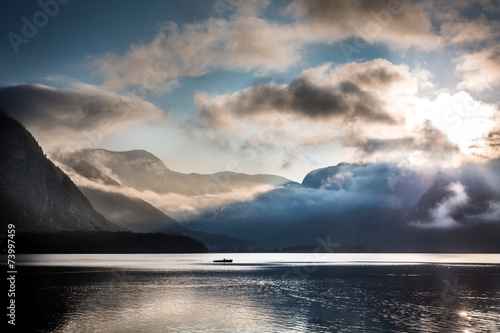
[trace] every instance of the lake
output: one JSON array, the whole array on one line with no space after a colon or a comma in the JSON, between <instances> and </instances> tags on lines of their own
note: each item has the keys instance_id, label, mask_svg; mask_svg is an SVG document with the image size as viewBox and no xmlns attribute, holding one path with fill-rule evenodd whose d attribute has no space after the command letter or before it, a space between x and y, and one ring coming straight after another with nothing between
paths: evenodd
<instances>
[{"instance_id":1,"label":"lake","mask_svg":"<svg viewBox=\"0 0 500 333\"><path fill-rule=\"evenodd\" d=\"M39 332L500 332L500 254L286 254L282 253L244 254L209 254L76 254L18 255L16 289L17 323ZM213 259L231 258L235 261L231 264L213 263Z\"/></svg>"}]
</instances>

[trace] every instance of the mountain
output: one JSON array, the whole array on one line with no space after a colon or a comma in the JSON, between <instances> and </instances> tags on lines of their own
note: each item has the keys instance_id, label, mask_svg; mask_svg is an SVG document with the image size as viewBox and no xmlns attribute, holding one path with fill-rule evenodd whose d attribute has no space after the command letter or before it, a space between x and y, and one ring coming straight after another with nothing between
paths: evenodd
<instances>
[{"instance_id":1,"label":"mountain","mask_svg":"<svg viewBox=\"0 0 500 333\"><path fill-rule=\"evenodd\" d=\"M90 163L81 158L79 154L69 153L59 153L53 158L65 168L69 174L78 177L83 177L84 179L79 187L98 212L114 223L135 232L147 233L158 232L168 234L182 235L194 238L201 241L211 250L230 249L248 249L256 247L255 244L237 238L195 231L184 228L176 221L149 203L139 198L121 193L126 191L125 187L120 184ZM133 160L145 157L151 160L157 157L145 151L132 151L127 156ZM89 181L93 181L87 185L82 185Z\"/></svg>"},{"instance_id":2,"label":"mountain","mask_svg":"<svg viewBox=\"0 0 500 333\"><path fill-rule=\"evenodd\" d=\"M73 169L77 173L82 176L90 180L95 181L107 185L119 186L120 184L112 178L108 176L103 172L92 165L83 159L74 154L70 153L58 153L53 157L59 162Z\"/></svg>"},{"instance_id":3,"label":"mountain","mask_svg":"<svg viewBox=\"0 0 500 333\"><path fill-rule=\"evenodd\" d=\"M73 153L78 157L102 171L106 170L107 176L125 186L140 190L149 190L158 193L176 193L184 195L190 195L213 194L227 192L239 188L247 188L259 185L283 186L292 182L284 177L270 175L250 175L232 172L220 172L212 174L200 174L194 173L186 174L173 171L167 168L163 162L153 154L143 150L136 150L121 152L117 152L101 149L84 149Z\"/></svg>"},{"instance_id":4,"label":"mountain","mask_svg":"<svg viewBox=\"0 0 500 333\"><path fill-rule=\"evenodd\" d=\"M116 189L115 192L83 185L78 186L80 189L90 201L95 209L111 221L132 231L137 232L154 232L160 230L165 233L176 234L180 234L182 227L173 219L166 215L150 204L140 199L122 194L118 190L123 188L120 184L100 170L81 158L77 155L70 153L59 153L54 158L65 167L71 169L71 174L76 174L94 182L98 184L108 185L108 189Z\"/></svg>"},{"instance_id":5,"label":"mountain","mask_svg":"<svg viewBox=\"0 0 500 333\"><path fill-rule=\"evenodd\" d=\"M367 163L363 164L345 163L340 163L334 166L331 166L314 170L308 173L304 178L301 185L307 188L327 190L332 191L345 191L349 192L353 190L365 193L370 193L374 196L391 196L391 199L396 200L392 205L411 207L419 200L420 196L432 183L434 176L423 173L418 173L408 168L388 163ZM363 186L358 188L355 186Z\"/></svg>"},{"instance_id":6,"label":"mountain","mask_svg":"<svg viewBox=\"0 0 500 333\"><path fill-rule=\"evenodd\" d=\"M314 170L309 172L304 178L301 184L306 187L318 189L327 187L333 185L328 183L328 180L337 177L340 181L340 177L338 177L344 171L342 170L344 167L355 166L359 166L352 164L340 163L335 166L331 166ZM336 182L338 189L342 188L348 185L348 181L344 182Z\"/></svg>"},{"instance_id":7,"label":"mountain","mask_svg":"<svg viewBox=\"0 0 500 333\"><path fill-rule=\"evenodd\" d=\"M87 187L80 187L81 190L91 202L94 208L109 220L134 232L156 232L160 231L164 233L173 234L183 234L183 229L176 221L160 211L150 204L140 199L127 196L123 194L103 191Z\"/></svg>"},{"instance_id":8,"label":"mountain","mask_svg":"<svg viewBox=\"0 0 500 333\"><path fill-rule=\"evenodd\" d=\"M162 212L147 202L137 198L127 196L120 193L116 193L98 190L88 187L79 187L82 191L89 199L97 211L111 221L130 230L136 232L159 233L189 236L202 242L212 251L223 249L233 250L234 249L248 249L255 248L256 244L238 238L195 231L184 228L178 222Z\"/></svg>"},{"instance_id":9,"label":"mountain","mask_svg":"<svg viewBox=\"0 0 500 333\"><path fill-rule=\"evenodd\" d=\"M414 207L412 213L412 219L420 222L424 225L429 224L442 224L446 222L460 224L475 224L482 221L487 221L495 223L500 222L500 179L498 171L500 170L500 158L485 164L469 164L462 167L457 171L440 174L432 185L421 197Z\"/></svg>"},{"instance_id":10,"label":"mountain","mask_svg":"<svg viewBox=\"0 0 500 333\"><path fill-rule=\"evenodd\" d=\"M500 252L497 238L500 233L500 159L483 164L470 164L436 173L431 171L414 170L398 164L384 162L356 164L344 163L311 171L304 178L302 184L290 182L283 178L269 175L248 175L226 172L207 175L177 173L167 168L159 158L143 150L120 152L88 149L76 152L72 157L62 159L64 166L70 168L72 177L81 178L78 184L99 212L111 221L136 231L177 233L201 240L211 249L232 248L252 248L257 244L268 248L283 247L299 244L320 244L328 253L330 244L339 243L365 247L369 250L405 252ZM164 200L174 200L181 195L184 200L204 195L212 198L239 188L247 189L264 184L271 185L270 189L248 199L227 201L217 206L207 206L180 224L150 204L136 197L146 193L153 194Z\"/></svg>"},{"instance_id":11,"label":"mountain","mask_svg":"<svg viewBox=\"0 0 500 333\"><path fill-rule=\"evenodd\" d=\"M18 231L60 231L64 230L115 231L126 229L111 222L96 211L74 183L57 167L47 158L33 136L18 122L0 111L0 139L2 143L0 147L0 213L2 217L1 229L6 230L8 224L13 223Z\"/></svg>"},{"instance_id":12,"label":"mountain","mask_svg":"<svg viewBox=\"0 0 500 333\"><path fill-rule=\"evenodd\" d=\"M423 212L433 209L444 199L450 196L452 192L449 187L452 182L450 178L446 177L441 178L436 180L428 190L424 193L422 195L417 203L414 208L415 213Z\"/></svg>"},{"instance_id":13,"label":"mountain","mask_svg":"<svg viewBox=\"0 0 500 333\"><path fill-rule=\"evenodd\" d=\"M392 163L341 164L312 171L306 175L302 184L277 188L257 196L252 200L229 204L220 209L207 211L184 224L188 228L237 237L260 244L269 248L290 246L298 244L314 244L328 250L330 245L337 243L363 246L372 251L401 252L500 252L500 176L500 160L494 160L484 164L471 164L439 173L414 170Z\"/></svg>"},{"instance_id":14,"label":"mountain","mask_svg":"<svg viewBox=\"0 0 500 333\"><path fill-rule=\"evenodd\" d=\"M16 242L23 244L18 253L206 253L208 251L204 244L191 238L183 236L157 233L109 232L98 231L63 231L52 233L28 233L24 232L16 235Z\"/></svg>"}]
</instances>

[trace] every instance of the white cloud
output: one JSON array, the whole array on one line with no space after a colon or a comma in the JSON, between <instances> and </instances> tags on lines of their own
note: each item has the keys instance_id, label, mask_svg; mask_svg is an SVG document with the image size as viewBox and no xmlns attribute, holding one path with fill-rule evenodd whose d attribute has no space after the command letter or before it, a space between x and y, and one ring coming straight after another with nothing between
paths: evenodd
<instances>
[{"instance_id":1,"label":"white cloud","mask_svg":"<svg viewBox=\"0 0 500 333\"><path fill-rule=\"evenodd\" d=\"M132 45L125 54L108 53L88 60L103 78L105 86L119 90L135 86L149 86L154 91L169 90L178 83L178 79L185 76L197 77L217 69L244 71L256 71L262 73L287 70L300 61L306 46L317 42L330 44L351 38L366 39L362 44L371 44L375 42L387 43L391 48L404 49L413 46L424 49L436 48L440 43L439 39L432 31L430 22L423 10L416 4L406 1L395 7L382 0L372 1L355 0L332 3L325 1L293 1L286 13L295 16L295 20L283 22L267 20L259 17L263 9L268 5L268 1L245 1L234 8L234 12L228 20L213 18L198 23L178 25L169 21L148 44ZM314 6L322 7L315 11L309 11Z\"/></svg>"},{"instance_id":2,"label":"white cloud","mask_svg":"<svg viewBox=\"0 0 500 333\"><path fill-rule=\"evenodd\" d=\"M415 222L409 223L412 225L424 228L443 228L456 227L461 224L453 217L453 213L459 208L467 204L469 200L465 187L459 182L451 183L447 188L451 194L440 202L435 208L431 210L429 220L424 222Z\"/></svg>"},{"instance_id":3,"label":"white cloud","mask_svg":"<svg viewBox=\"0 0 500 333\"><path fill-rule=\"evenodd\" d=\"M197 93L194 98L200 116L192 125L202 139L239 149L250 147L281 149L289 154L305 147L317 147L339 142L345 147L343 159L352 162L361 161L395 160L411 156L412 160L421 165L425 164L455 166L465 161L481 160L487 157L488 136L498 124L495 118L498 113L497 106L476 101L468 92L460 91L455 94L443 92L432 98L427 97L427 89L432 85L430 72L418 65L413 70L405 65L395 65L382 58L362 63L350 63L333 67L329 63L305 70L289 84L265 83L230 94L216 95ZM424 88L424 94L419 93Z\"/></svg>"},{"instance_id":4,"label":"white cloud","mask_svg":"<svg viewBox=\"0 0 500 333\"><path fill-rule=\"evenodd\" d=\"M500 84L500 47L491 47L475 52L462 54L457 60L456 71L460 74L462 74L462 80L458 85L458 89L465 89L474 92L485 92L492 96L496 92L495 88Z\"/></svg>"},{"instance_id":5,"label":"white cloud","mask_svg":"<svg viewBox=\"0 0 500 333\"><path fill-rule=\"evenodd\" d=\"M349 172L341 172L329 177L325 180L322 180L321 185L319 189L322 190L334 190L347 189L350 184L351 184L353 176L353 173Z\"/></svg>"},{"instance_id":6,"label":"white cloud","mask_svg":"<svg viewBox=\"0 0 500 333\"><path fill-rule=\"evenodd\" d=\"M154 90L169 89L177 82L178 78L185 76L198 77L218 68L222 69L247 71L256 70L265 72L276 70L281 71L287 69L293 64L300 59L300 48L303 44L306 37L305 31L294 25L274 23L253 16L238 16L230 21L213 18L200 23L178 26L172 23L165 26L150 43L133 47L123 55L109 53L92 60L92 64L99 69L99 73L104 77L104 84L115 89L123 89L136 85L144 85L145 80L151 77L157 77L158 86Z\"/></svg>"},{"instance_id":7,"label":"white cloud","mask_svg":"<svg viewBox=\"0 0 500 333\"><path fill-rule=\"evenodd\" d=\"M464 91L460 91L453 95L446 92L441 93L433 100L424 101L420 106L426 119L429 119L436 128L446 133L450 141L458 145L463 152L474 152L473 146L479 146L484 144L483 138L487 137L489 132L496 126L495 118L498 113L498 108L494 105L484 103L474 100L470 94Z\"/></svg>"},{"instance_id":8,"label":"white cloud","mask_svg":"<svg viewBox=\"0 0 500 333\"><path fill-rule=\"evenodd\" d=\"M403 99L416 93L418 84L416 79L412 78L407 65L394 65L382 58L363 63L351 63L333 68L328 64L306 70L289 84L277 84L272 82L251 87L229 95L220 95L210 96L205 93L196 93L194 100L204 120L211 125L232 128L239 119L256 123L269 122L270 118L279 117L280 122L289 121L286 125L291 125L292 122L301 123L318 120L334 125L331 121L350 123L360 122L365 123L396 124L402 120L399 104Z\"/></svg>"}]
</instances>

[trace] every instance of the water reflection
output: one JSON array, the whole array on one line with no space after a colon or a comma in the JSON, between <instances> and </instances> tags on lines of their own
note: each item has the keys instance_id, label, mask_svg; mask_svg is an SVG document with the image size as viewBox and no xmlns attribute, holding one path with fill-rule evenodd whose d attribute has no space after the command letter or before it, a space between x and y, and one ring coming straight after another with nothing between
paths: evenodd
<instances>
[{"instance_id":1,"label":"water reflection","mask_svg":"<svg viewBox=\"0 0 500 333\"><path fill-rule=\"evenodd\" d=\"M282 332L466 332L500 332L500 268L495 265L373 265L369 266L311 265L304 266L287 264L206 266L194 261L190 264L176 262L159 269L157 265L139 268L123 260L121 265L94 267L89 263L84 267L50 266L25 266L19 277L24 293L18 301L29 305L29 321L26 316L18 318L41 332ZM454 298L442 292L444 288L450 289ZM292 266L299 269L300 274L290 270Z\"/></svg>"}]
</instances>

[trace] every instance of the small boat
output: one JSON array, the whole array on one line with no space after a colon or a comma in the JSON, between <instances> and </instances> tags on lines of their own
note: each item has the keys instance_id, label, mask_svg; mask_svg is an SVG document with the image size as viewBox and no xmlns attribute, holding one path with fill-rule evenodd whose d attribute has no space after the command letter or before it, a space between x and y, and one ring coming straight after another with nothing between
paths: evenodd
<instances>
[{"instance_id":1,"label":"small boat","mask_svg":"<svg viewBox=\"0 0 500 333\"><path fill-rule=\"evenodd\" d=\"M226 263L230 263L234 260L230 259L223 258L222 260L213 260L213 262L219 262Z\"/></svg>"}]
</instances>

